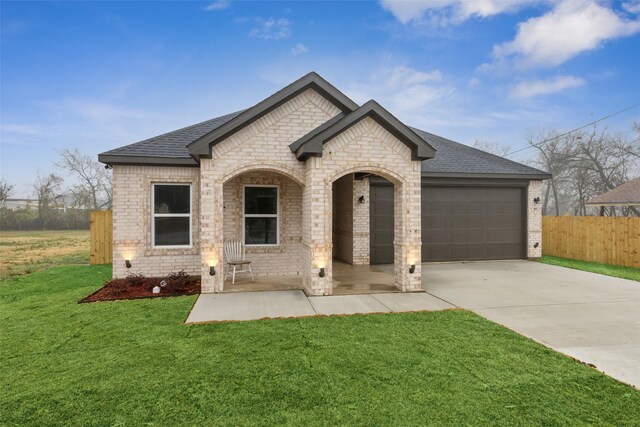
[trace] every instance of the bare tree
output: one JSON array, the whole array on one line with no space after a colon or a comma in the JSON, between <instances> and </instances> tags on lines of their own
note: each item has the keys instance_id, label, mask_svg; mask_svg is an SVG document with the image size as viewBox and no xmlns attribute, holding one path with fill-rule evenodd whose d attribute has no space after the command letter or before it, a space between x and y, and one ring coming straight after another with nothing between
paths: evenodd
<instances>
[{"instance_id":1,"label":"bare tree","mask_svg":"<svg viewBox=\"0 0 640 427\"><path fill-rule=\"evenodd\" d=\"M551 208L555 215L570 213L574 215L586 215L597 212L584 203L595 196L610 190L636 176L640 167L640 158L636 154L639 142L609 131L605 128L594 127L589 131L579 131L564 135L554 130L527 137L529 144L537 149L538 155L535 164L551 173L554 177L545 183L545 197L543 205L543 214L548 214ZM611 207L606 210L607 215L638 215L638 210L631 207L615 208Z\"/></svg>"},{"instance_id":2,"label":"bare tree","mask_svg":"<svg viewBox=\"0 0 640 427\"><path fill-rule=\"evenodd\" d=\"M76 148L65 148L60 151L60 160L54 164L67 171L69 175L74 176L79 182L70 191L74 201L74 206L95 209L107 208L111 206L111 198L112 194L111 185L111 175L102 165L91 157L82 153Z\"/></svg>"},{"instance_id":3,"label":"bare tree","mask_svg":"<svg viewBox=\"0 0 640 427\"><path fill-rule=\"evenodd\" d=\"M0 207L4 205L7 199L11 197L14 193L14 186L8 183L4 178L0 178Z\"/></svg>"},{"instance_id":4,"label":"bare tree","mask_svg":"<svg viewBox=\"0 0 640 427\"><path fill-rule=\"evenodd\" d=\"M38 201L38 214L43 228L46 228L50 221L53 215L53 207L57 206L61 196L60 188L63 181L61 177L53 173L42 176L38 171L36 180L33 185L36 197Z\"/></svg>"},{"instance_id":5,"label":"bare tree","mask_svg":"<svg viewBox=\"0 0 640 427\"><path fill-rule=\"evenodd\" d=\"M490 141L477 139L474 143L474 148L500 156L505 156L511 152L512 148L508 145L501 144L497 142L492 142Z\"/></svg>"}]
</instances>

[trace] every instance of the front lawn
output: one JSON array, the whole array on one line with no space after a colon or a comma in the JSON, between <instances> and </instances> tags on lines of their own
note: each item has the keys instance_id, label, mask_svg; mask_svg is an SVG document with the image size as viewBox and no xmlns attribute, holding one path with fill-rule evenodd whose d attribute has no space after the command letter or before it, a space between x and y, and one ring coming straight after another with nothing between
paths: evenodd
<instances>
[{"instance_id":1,"label":"front lawn","mask_svg":"<svg viewBox=\"0 0 640 427\"><path fill-rule=\"evenodd\" d=\"M544 256L539 261L547 264L565 267L616 277L632 280L640 281L640 268L627 267L611 265L585 261L549 256Z\"/></svg>"},{"instance_id":2,"label":"front lawn","mask_svg":"<svg viewBox=\"0 0 640 427\"><path fill-rule=\"evenodd\" d=\"M183 322L196 296L160 299L81 304L75 302L95 290L111 275L109 266L65 266L16 277L0 283L0 341L2 352L0 425L247 425L252 424L329 425L503 424L514 425L567 425L586 424L637 425L640 421L640 392L570 359L466 311L308 318L185 326Z\"/></svg>"}]
</instances>

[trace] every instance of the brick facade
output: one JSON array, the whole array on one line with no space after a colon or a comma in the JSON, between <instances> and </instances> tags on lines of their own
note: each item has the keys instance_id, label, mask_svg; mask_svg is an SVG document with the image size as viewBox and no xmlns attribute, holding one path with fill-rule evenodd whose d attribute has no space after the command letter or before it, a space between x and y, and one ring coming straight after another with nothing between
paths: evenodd
<instances>
[{"instance_id":1,"label":"brick facade","mask_svg":"<svg viewBox=\"0 0 640 427\"><path fill-rule=\"evenodd\" d=\"M199 195L199 168L189 167L128 166L113 165L113 277L124 277L129 273L139 273L149 276L161 276L182 270L194 275L200 274ZM152 225L151 200L152 183L183 183L191 185L192 199L192 244L190 248L153 248L151 236ZM126 259L131 260L132 267L128 270L124 264Z\"/></svg>"},{"instance_id":2,"label":"brick facade","mask_svg":"<svg viewBox=\"0 0 640 427\"><path fill-rule=\"evenodd\" d=\"M413 160L410 149L371 118L364 118L326 143L321 157L311 157L302 163L289 149L290 144L340 113L339 109L312 89L308 89L212 147L211 159L200 158L200 167L113 166L113 277L122 277L129 273L140 273L150 276L159 276L184 269L189 274L202 275L202 292L222 292L224 269L223 243L226 238L243 236L243 189L245 185L276 185L279 192L279 245L272 247L246 247L255 275L300 275L308 294L329 296L333 291L332 269L333 256L357 265L367 265L369 261L369 179L355 179L355 173L364 172L382 176L394 185L394 257L396 286L403 291L421 290L421 182L420 161ZM192 246L187 248L153 248L151 242L151 190L153 182L188 183L192 189ZM541 253L541 205L533 203L533 198L540 197L542 181L531 181L528 190L528 257L539 257ZM209 265L216 265L216 275L209 275ZM125 259L133 261L131 269L125 269ZM319 277L320 268L325 268L325 277ZM414 274L409 273L410 264L415 264ZM362 195L366 203L358 202Z\"/></svg>"}]
</instances>

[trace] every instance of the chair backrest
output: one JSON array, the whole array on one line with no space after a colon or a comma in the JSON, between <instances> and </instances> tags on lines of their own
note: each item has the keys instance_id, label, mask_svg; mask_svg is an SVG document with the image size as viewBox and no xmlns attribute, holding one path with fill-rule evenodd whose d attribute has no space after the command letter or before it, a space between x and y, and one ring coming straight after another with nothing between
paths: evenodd
<instances>
[{"instance_id":1,"label":"chair backrest","mask_svg":"<svg viewBox=\"0 0 640 427\"><path fill-rule=\"evenodd\" d=\"M224 249L225 257L227 262L231 262L244 261L245 257L244 244L240 239L233 238L225 240L224 245Z\"/></svg>"}]
</instances>

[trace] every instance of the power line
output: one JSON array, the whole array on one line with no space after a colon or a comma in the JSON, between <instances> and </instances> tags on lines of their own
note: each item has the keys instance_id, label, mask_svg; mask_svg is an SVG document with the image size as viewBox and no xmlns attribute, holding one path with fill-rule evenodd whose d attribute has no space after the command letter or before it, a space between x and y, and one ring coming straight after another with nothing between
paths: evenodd
<instances>
[{"instance_id":1,"label":"power line","mask_svg":"<svg viewBox=\"0 0 640 427\"><path fill-rule=\"evenodd\" d=\"M593 125L597 123L637 107L640 106L640 102L625 108L616 112L603 117L584 125L564 133L544 140L537 143L536 146L562 137L570 134L577 131ZM534 145L529 145L529 146L510 152L504 155L505 157L534 147Z\"/></svg>"}]
</instances>

